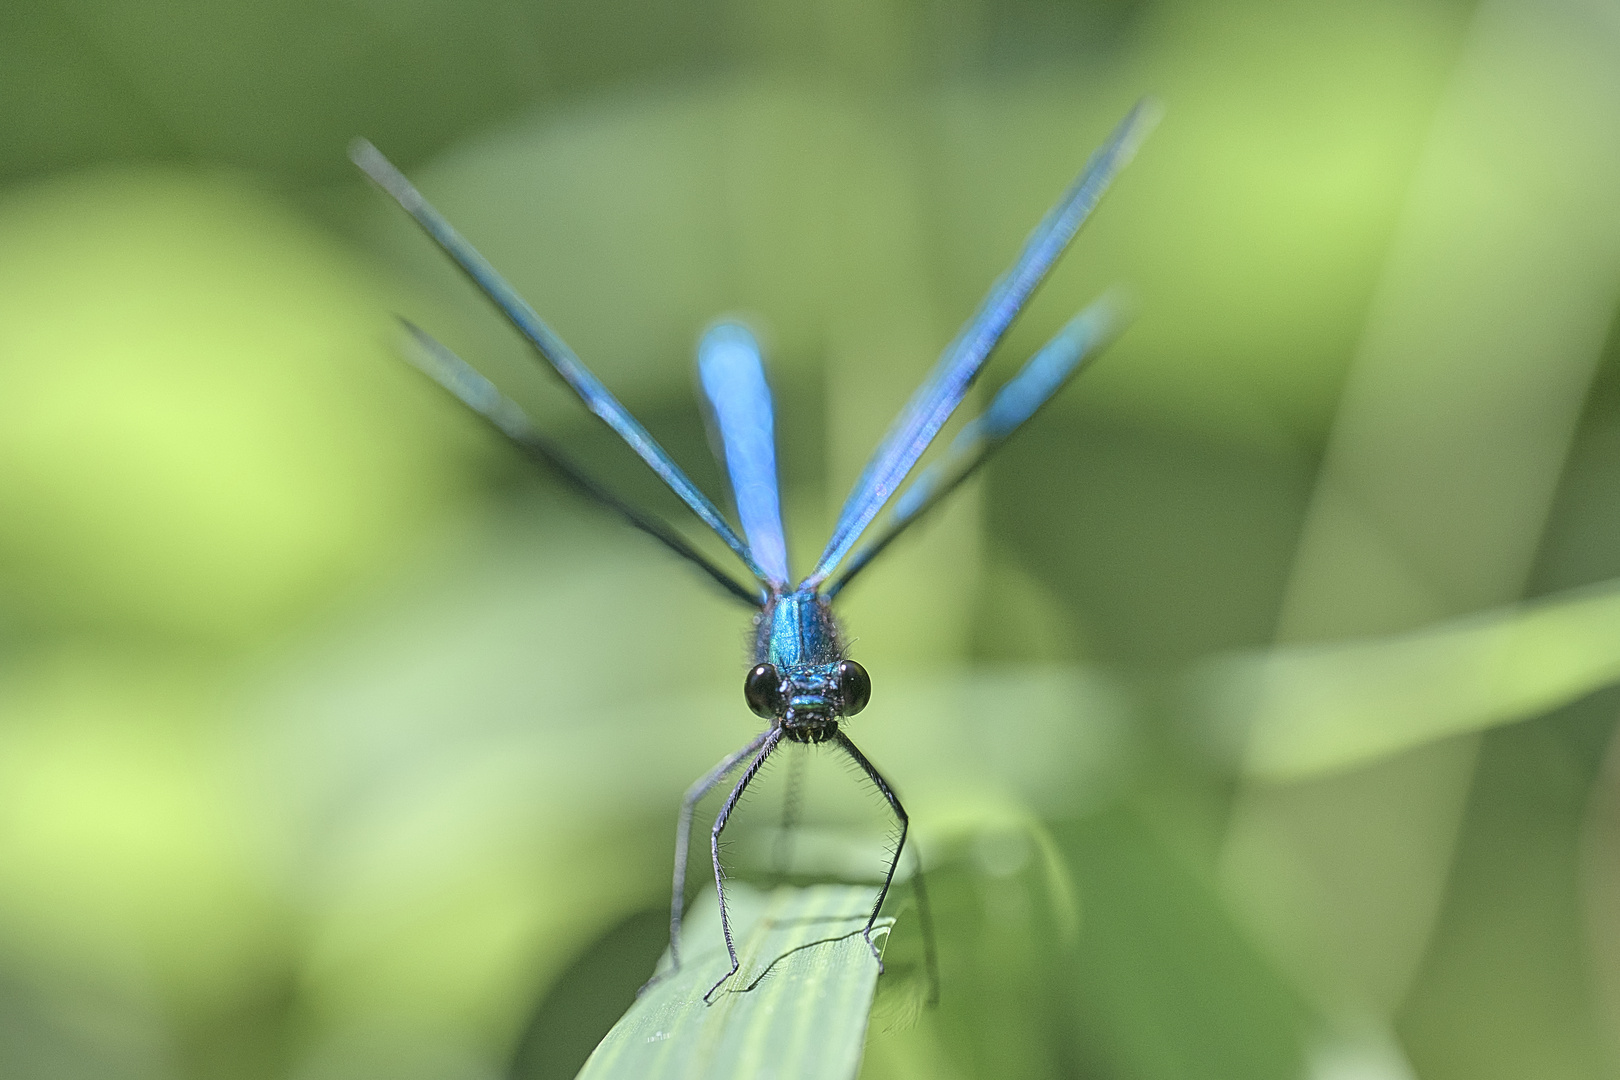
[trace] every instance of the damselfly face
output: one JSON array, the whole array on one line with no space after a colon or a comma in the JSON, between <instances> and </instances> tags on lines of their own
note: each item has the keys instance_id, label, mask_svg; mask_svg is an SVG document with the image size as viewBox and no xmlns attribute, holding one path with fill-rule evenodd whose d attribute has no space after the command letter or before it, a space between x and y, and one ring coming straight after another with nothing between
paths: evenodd
<instances>
[{"instance_id":1,"label":"damselfly face","mask_svg":"<svg viewBox=\"0 0 1620 1080\"><path fill-rule=\"evenodd\" d=\"M837 626L827 600L811 591L803 590L773 597L756 619L755 665L745 677L744 697L753 713L776 722L790 741L819 743L833 736L838 726L838 717L856 715L869 702L871 689L869 676L859 664L844 657Z\"/></svg>"}]
</instances>

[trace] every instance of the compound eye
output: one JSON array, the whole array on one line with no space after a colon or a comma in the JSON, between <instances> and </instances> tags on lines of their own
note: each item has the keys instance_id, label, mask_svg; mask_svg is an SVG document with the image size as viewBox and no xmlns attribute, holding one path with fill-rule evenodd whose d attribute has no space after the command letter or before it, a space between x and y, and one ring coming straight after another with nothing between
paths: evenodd
<instances>
[{"instance_id":1,"label":"compound eye","mask_svg":"<svg viewBox=\"0 0 1620 1080\"><path fill-rule=\"evenodd\" d=\"M747 703L752 712L763 718L772 718L778 715L782 699L780 678L773 665L766 663L755 666L746 676L744 690Z\"/></svg>"},{"instance_id":2,"label":"compound eye","mask_svg":"<svg viewBox=\"0 0 1620 1080\"><path fill-rule=\"evenodd\" d=\"M871 682L866 670L857 662L845 660L838 665L838 683L843 705L843 715L851 716L861 712L869 702L871 694Z\"/></svg>"}]
</instances>

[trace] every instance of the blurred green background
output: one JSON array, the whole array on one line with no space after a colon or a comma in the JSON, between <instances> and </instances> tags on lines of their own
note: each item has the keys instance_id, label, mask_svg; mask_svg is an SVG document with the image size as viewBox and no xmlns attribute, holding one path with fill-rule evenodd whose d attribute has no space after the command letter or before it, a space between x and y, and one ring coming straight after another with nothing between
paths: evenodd
<instances>
[{"instance_id":1,"label":"blurred green background","mask_svg":"<svg viewBox=\"0 0 1620 1080\"><path fill-rule=\"evenodd\" d=\"M693 399L692 344L713 316L740 313L762 331L778 393L789 537L802 569L890 417L1034 223L1135 98L1158 95L1167 117L988 369L990 388L1102 287L1128 284L1140 316L1121 341L953 501L851 589L843 611L876 693L850 731L905 795L932 875L944 986L937 1012L880 988L864 1076L1472 1080L1620 1076L1620 592L1620 16L1610 0L797 0L476 0L333 4L16 0L0 16L0 1076L123 1080L570 1077L661 951L674 808L687 783L756 728L740 697L746 615L662 552L531 470L398 360L393 314L408 313L477 363L604 476L685 525L676 505L563 391L344 156L361 133L396 159L714 495L724 491ZM794 872L861 874L875 868L883 815L843 771L816 760ZM775 770L739 819L731 851L740 876L771 876L785 773Z\"/></svg>"}]
</instances>

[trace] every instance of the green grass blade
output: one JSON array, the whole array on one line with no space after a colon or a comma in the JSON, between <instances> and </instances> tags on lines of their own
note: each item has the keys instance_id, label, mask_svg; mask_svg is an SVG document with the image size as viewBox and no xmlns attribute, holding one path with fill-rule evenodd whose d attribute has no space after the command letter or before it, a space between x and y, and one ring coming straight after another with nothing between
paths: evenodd
<instances>
[{"instance_id":1,"label":"green grass blade","mask_svg":"<svg viewBox=\"0 0 1620 1080\"><path fill-rule=\"evenodd\" d=\"M1197 669L1188 684L1200 718L1211 730L1244 740L1243 765L1248 774L1271 781L1295 781L1339 769L1355 767L1438 739L1525 720L1620 681L1620 579L1528 602L1500 607L1397 635L1294 646L1216 660Z\"/></svg>"},{"instance_id":2,"label":"green grass blade","mask_svg":"<svg viewBox=\"0 0 1620 1080\"><path fill-rule=\"evenodd\" d=\"M821 885L761 892L738 883L728 886L728 901L741 964L739 972L706 1003L702 996L728 971L729 963L713 898L689 917L682 935L683 967L670 974L667 954L660 964L661 979L646 989L598 1046L579 1074L579 1080L719 1080L768 1077L784 1080L850 1080L859 1068L879 968L861 933L877 893L873 887ZM873 936L881 948L893 919L881 918Z\"/></svg>"}]
</instances>

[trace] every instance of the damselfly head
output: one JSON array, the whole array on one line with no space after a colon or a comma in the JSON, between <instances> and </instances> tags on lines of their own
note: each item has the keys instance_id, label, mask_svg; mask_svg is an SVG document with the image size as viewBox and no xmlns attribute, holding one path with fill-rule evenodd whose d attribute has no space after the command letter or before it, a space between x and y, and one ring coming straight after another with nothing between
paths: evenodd
<instances>
[{"instance_id":1,"label":"damselfly head","mask_svg":"<svg viewBox=\"0 0 1620 1080\"><path fill-rule=\"evenodd\" d=\"M787 728L834 725L839 716L852 716L863 710L870 701L871 681L865 669L856 661L844 660L834 665L816 665L780 671L771 663L759 663L745 677L744 696L750 710L760 717L782 721Z\"/></svg>"}]
</instances>

